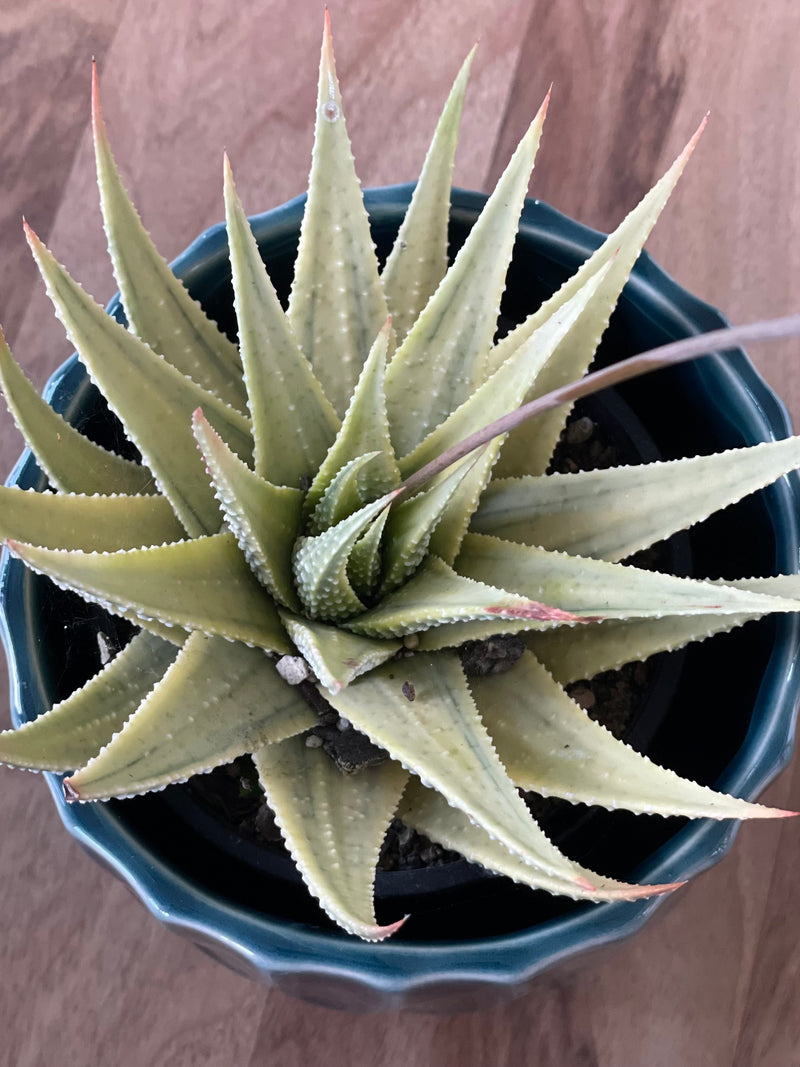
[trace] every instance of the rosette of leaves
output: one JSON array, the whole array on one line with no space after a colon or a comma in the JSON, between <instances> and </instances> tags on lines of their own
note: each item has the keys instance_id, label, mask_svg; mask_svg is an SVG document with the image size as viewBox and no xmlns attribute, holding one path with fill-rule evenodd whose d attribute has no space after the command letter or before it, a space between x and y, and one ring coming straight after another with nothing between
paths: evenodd
<instances>
[{"instance_id":1,"label":"rosette of leaves","mask_svg":"<svg viewBox=\"0 0 800 1067\"><path fill-rule=\"evenodd\" d=\"M2 344L0 375L9 408L50 482L51 493L3 489L0 532L26 565L139 626L134 638L87 684L30 725L0 734L0 759L11 765L73 773L64 782L69 798L87 802L157 790L250 753L295 863L325 911L346 930L367 939L382 939L401 925L378 926L372 900L375 864L388 825L395 816L443 845L530 886L589 900L629 899L672 887L626 885L586 870L556 850L531 816L518 790L639 812L722 819L784 815L682 780L615 739L567 696L563 684L766 614L800 608L796 576L712 584L639 569L619 561L800 465L798 438L706 457L561 476L543 474L566 417L565 404L448 460L460 442L520 405L584 375L629 272L697 139L574 277L502 340L495 339L501 294L547 105L536 115L452 266L447 263L448 194L470 56L455 80L394 248L380 272L345 127L329 32L325 27L309 188L288 308L283 309L260 257L226 159L224 189L239 345L211 323L157 254L122 186L108 143L95 85L93 112L97 169L106 233L129 329L104 313L28 229L28 240L58 315L85 366L142 457L137 464L85 439L40 399ZM347 776L310 738L320 698L388 755L383 761ZM467 681L458 652L461 644L500 633L523 633L527 649L511 671Z\"/></svg>"}]
</instances>

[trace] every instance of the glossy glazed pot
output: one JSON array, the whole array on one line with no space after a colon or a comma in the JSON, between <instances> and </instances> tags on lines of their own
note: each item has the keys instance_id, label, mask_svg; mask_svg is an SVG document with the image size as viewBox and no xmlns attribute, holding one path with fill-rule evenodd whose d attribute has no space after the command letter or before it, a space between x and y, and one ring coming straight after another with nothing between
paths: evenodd
<instances>
[{"instance_id":1,"label":"glossy glazed pot","mask_svg":"<svg viewBox=\"0 0 800 1067\"><path fill-rule=\"evenodd\" d=\"M394 1008L447 1011L482 1007L517 994L542 970L581 951L633 934L659 906L660 900L596 905L574 904L488 877L430 892L428 921L415 928L412 922L392 941L377 945L360 942L327 925L313 904L298 904L297 888L254 878L246 865L214 847L158 794L120 803L66 806L57 776L47 776L65 825L86 848L128 882L154 915L235 969L318 1003L355 1010ZM651 757L696 780L745 797L754 797L789 759L796 708L792 675L800 648L800 624L795 616L763 621L689 649L684 658L674 701L646 746ZM788 434L786 412L740 351L724 358L715 356L639 380L621 390L666 458L708 452ZM112 645L126 640L127 627L28 571L18 561L4 560L2 583L3 633L12 667L14 721L31 720L99 669L98 629ZM612 876L673 882L689 877L719 859L736 834L732 824L653 819L618 812L592 814L589 828L570 846L575 858ZM795 474L699 526L690 534L695 574L704 578L775 573L797 569L800 482ZM718 313L688 294L643 255L610 324L599 355L605 362L724 323ZM602 237L536 201L526 202L502 313L517 322L551 293L599 243ZM235 332L224 227L204 233L173 266L223 329ZM108 446L118 441L118 429L73 357L49 382L48 397L65 416ZM279 292L288 292L304 200L300 198L252 220L254 230ZM366 193L379 253L386 254L410 195L410 186L400 186ZM450 233L453 249L462 242L486 198L478 194L454 191ZM17 485L40 488L45 482L27 453L11 475ZM392 918L391 892L378 901L380 921Z\"/></svg>"}]
</instances>

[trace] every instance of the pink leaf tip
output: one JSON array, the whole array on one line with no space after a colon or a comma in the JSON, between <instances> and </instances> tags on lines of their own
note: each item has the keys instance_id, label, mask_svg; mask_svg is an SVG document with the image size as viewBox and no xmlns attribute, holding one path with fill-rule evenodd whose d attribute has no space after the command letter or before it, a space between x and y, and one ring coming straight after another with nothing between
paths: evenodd
<instances>
[{"instance_id":1,"label":"pink leaf tip","mask_svg":"<svg viewBox=\"0 0 800 1067\"><path fill-rule=\"evenodd\" d=\"M394 935L405 923L410 916L407 915L396 922L382 926L376 926L363 929L369 941L380 941L385 940Z\"/></svg>"},{"instance_id":2,"label":"pink leaf tip","mask_svg":"<svg viewBox=\"0 0 800 1067\"><path fill-rule=\"evenodd\" d=\"M67 803L73 803L80 800L80 795L76 789L72 786L70 779L66 778L62 781L62 789L64 797Z\"/></svg>"},{"instance_id":3,"label":"pink leaf tip","mask_svg":"<svg viewBox=\"0 0 800 1067\"><path fill-rule=\"evenodd\" d=\"M542 122L545 120L547 113L551 97L553 87L553 83L551 83L547 91L536 118L540 117Z\"/></svg>"},{"instance_id":4,"label":"pink leaf tip","mask_svg":"<svg viewBox=\"0 0 800 1067\"><path fill-rule=\"evenodd\" d=\"M22 223L23 225L23 229L26 239L31 247L44 247L43 243L30 225L25 217L23 216Z\"/></svg>"}]
</instances>

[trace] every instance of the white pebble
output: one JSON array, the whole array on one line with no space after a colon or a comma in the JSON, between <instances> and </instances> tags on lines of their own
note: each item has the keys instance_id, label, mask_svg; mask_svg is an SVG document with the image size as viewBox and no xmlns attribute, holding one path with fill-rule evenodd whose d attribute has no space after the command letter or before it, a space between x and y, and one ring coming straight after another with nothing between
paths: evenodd
<instances>
[{"instance_id":1,"label":"white pebble","mask_svg":"<svg viewBox=\"0 0 800 1067\"><path fill-rule=\"evenodd\" d=\"M306 680L310 677L310 672L307 662L300 656L295 656L285 655L276 662L276 668L281 677L290 685L297 685Z\"/></svg>"}]
</instances>

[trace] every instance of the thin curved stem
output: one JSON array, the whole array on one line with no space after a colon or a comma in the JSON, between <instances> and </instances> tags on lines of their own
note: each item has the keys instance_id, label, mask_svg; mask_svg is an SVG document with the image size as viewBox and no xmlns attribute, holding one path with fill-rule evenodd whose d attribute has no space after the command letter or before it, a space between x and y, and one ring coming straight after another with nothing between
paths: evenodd
<instances>
[{"instance_id":1,"label":"thin curved stem","mask_svg":"<svg viewBox=\"0 0 800 1067\"><path fill-rule=\"evenodd\" d=\"M544 412L649 372L719 351L724 352L748 343L800 336L800 314L713 331L661 346L589 374L579 380L560 387L499 418L445 451L407 478L399 489L402 496L417 490L436 475L495 437L510 431L529 419Z\"/></svg>"}]
</instances>

